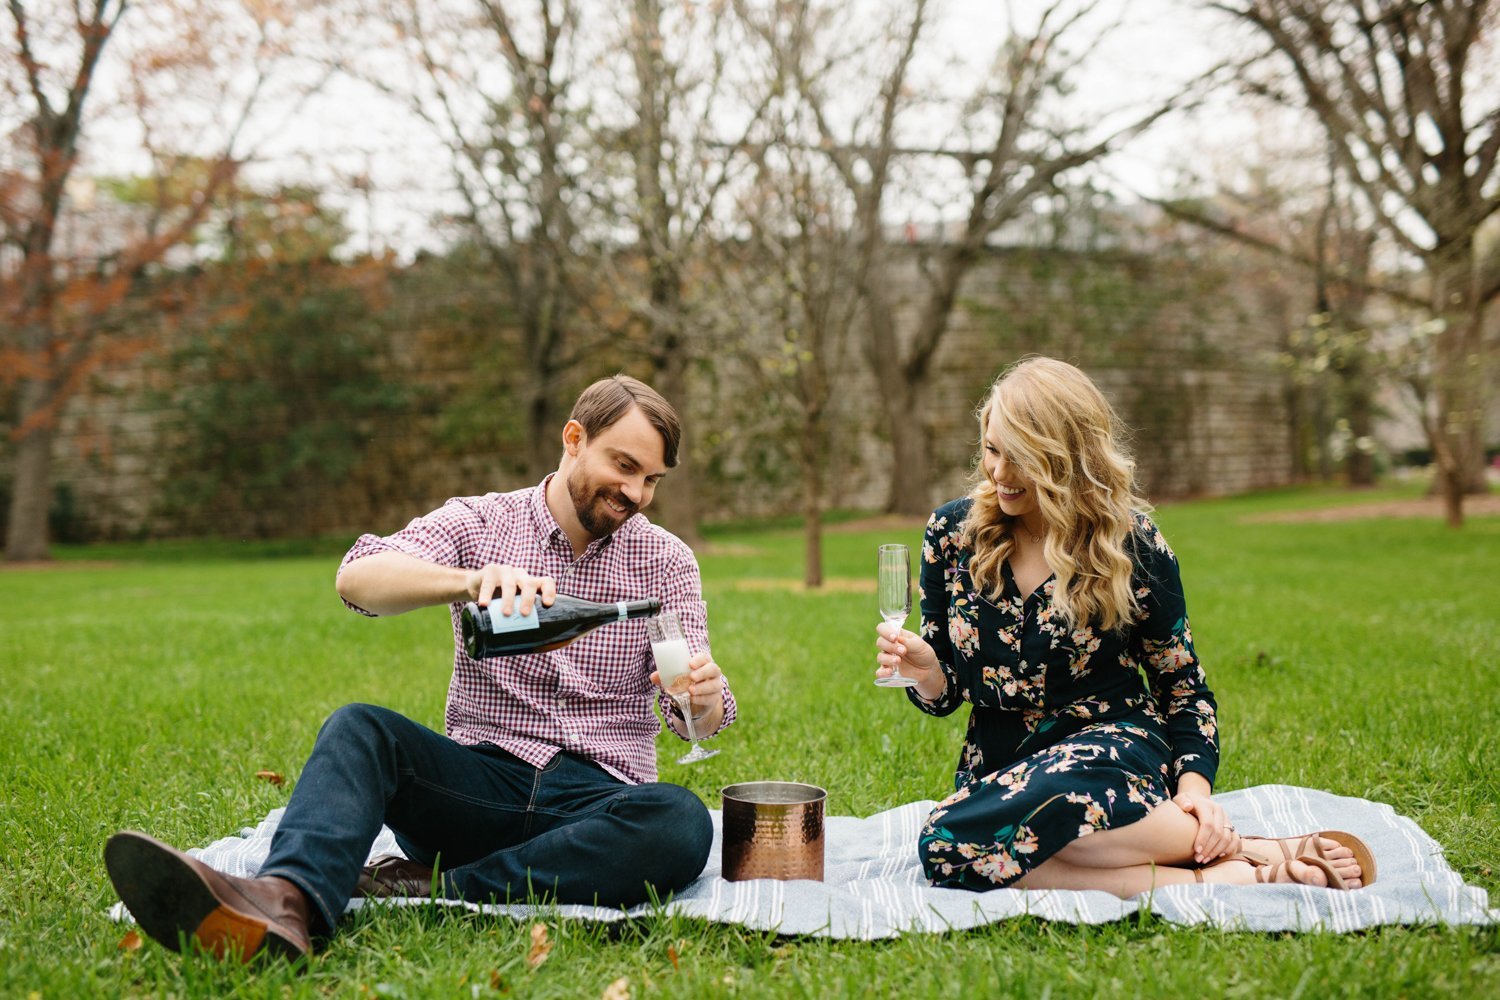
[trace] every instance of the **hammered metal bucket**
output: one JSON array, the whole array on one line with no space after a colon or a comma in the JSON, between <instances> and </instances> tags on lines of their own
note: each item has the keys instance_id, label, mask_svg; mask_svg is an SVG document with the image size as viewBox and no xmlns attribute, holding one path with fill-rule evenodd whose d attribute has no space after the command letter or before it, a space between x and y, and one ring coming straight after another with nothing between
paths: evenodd
<instances>
[{"instance_id":1,"label":"hammered metal bucket","mask_svg":"<svg viewBox=\"0 0 1500 1000\"><path fill-rule=\"evenodd\" d=\"M824 810L827 792L816 786L794 782L758 781L729 785L722 789L723 804L722 873L724 880L739 881L763 878L782 880L806 879L822 881L824 873Z\"/></svg>"}]
</instances>

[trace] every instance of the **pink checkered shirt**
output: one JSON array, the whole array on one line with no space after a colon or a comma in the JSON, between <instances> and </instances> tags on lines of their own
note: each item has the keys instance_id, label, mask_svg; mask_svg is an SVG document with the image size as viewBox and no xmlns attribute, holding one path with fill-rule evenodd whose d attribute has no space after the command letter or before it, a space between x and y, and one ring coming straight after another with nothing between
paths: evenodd
<instances>
[{"instance_id":1,"label":"pink checkered shirt","mask_svg":"<svg viewBox=\"0 0 1500 1000\"><path fill-rule=\"evenodd\" d=\"M462 744L492 743L541 768L562 749L586 756L630 784L657 780L655 739L662 726L651 710L653 695L664 712L671 704L648 680L654 665L643 619L606 624L556 651L475 661L464 653L459 628L460 602L450 606L456 656L444 720L449 737ZM442 565L473 569L492 563L515 565L531 574L554 577L560 593L605 603L654 597L679 614L690 648L709 649L698 565L688 546L638 513L625 521L610 537L592 542L575 560L570 542L544 500L550 474L539 486L514 492L453 499L390 536L362 535L346 555L339 569L366 555L392 550ZM722 729L735 719L735 700L725 684Z\"/></svg>"}]
</instances>

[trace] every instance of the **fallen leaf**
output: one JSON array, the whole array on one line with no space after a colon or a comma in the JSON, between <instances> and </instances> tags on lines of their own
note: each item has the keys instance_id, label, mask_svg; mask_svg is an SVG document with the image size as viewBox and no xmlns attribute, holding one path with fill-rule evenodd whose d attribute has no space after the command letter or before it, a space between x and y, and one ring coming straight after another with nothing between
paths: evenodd
<instances>
[{"instance_id":1,"label":"fallen leaf","mask_svg":"<svg viewBox=\"0 0 1500 1000\"><path fill-rule=\"evenodd\" d=\"M629 980L625 977L621 977L608 985L602 995L601 1000L630 1000Z\"/></svg>"},{"instance_id":2,"label":"fallen leaf","mask_svg":"<svg viewBox=\"0 0 1500 1000\"><path fill-rule=\"evenodd\" d=\"M675 971L680 970L679 957L677 950L674 946L668 946L667 955Z\"/></svg>"},{"instance_id":3,"label":"fallen leaf","mask_svg":"<svg viewBox=\"0 0 1500 1000\"><path fill-rule=\"evenodd\" d=\"M280 773L269 770L261 770L254 773L254 777L267 782L273 785L280 786L284 784L285 779Z\"/></svg>"},{"instance_id":4,"label":"fallen leaf","mask_svg":"<svg viewBox=\"0 0 1500 1000\"><path fill-rule=\"evenodd\" d=\"M549 957L552 946L546 924L536 923L531 928L531 944L526 960L529 967L533 969L537 968Z\"/></svg>"},{"instance_id":5,"label":"fallen leaf","mask_svg":"<svg viewBox=\"0 0 1500 1000\"><path fill-rule=\"evenodd\" d=\"M508 988L505 983L498 969L490 971L490 989L496 992L504 993L508 992Z\"/></svg>"},{"instance_id":6,"label":"fallen leaf","mask_svg":"<svg viewBox=\"0 0 1500 1000\"><path fill-rule=\"evenodd\" d=\"M118 945L118 950L129 951L136 951L142 947L143 941L138 932L132 930L125 935L120 941Z\"/></svg>"}]
</instances>

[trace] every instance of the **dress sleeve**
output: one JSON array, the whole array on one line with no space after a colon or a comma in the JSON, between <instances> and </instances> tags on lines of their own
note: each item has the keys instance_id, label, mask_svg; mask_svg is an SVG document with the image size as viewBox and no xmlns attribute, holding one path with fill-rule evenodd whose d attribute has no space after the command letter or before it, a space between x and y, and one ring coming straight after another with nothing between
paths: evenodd
<instances>
[{"instance_id":1,"label":"dress sleeve","mask_svg":"<svg viewBox=\"0 0 1500 1000\"><path fill-rule=\"evenodd\" d=\"M1135 652L1146 673L1155 703L1166 720L1173 748L1173 778L1195 771L1214 783L1219 760L1215 698L1210 690L1193 645L1178 561L1155 525L1145 518L1135 540L1137 551L1137 594L1141 599L1142 615L1134 627Z\"/></svg>"},{"instance_id":2,"label":"dress sleeve","mask_svg":"<svg viewBox=\"0 0 1500 1000\"><path fill-rule=\"evenodd\" d=\"M944 508L936 512L930 517L925 530L918 577L918 592L920 611L920 635L933 649L944 677L944 689L936 700L929 701L917 694L915 688L906 688L908 698L921 710L934 716L945 716L954 712L962 702L957 675L953 663L953 649L950 637L947 578L950 550L956 543L957 526Z\"/></svg>"}]
</instances>

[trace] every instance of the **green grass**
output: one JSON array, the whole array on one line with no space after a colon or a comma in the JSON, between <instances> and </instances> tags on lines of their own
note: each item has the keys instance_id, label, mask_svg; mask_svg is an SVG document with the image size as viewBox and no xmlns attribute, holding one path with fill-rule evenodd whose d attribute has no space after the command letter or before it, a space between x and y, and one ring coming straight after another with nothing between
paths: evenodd
<instances>
[{"instance_id":1,"label":"green grass","mask_svg":"<svg viewBox=\"0 0 1500 1000\"><path fill-rule=\"evenodd\" d=\"M1096 996L1485 996L1500 993L1500 931L1394 927L1357 935L1263 935L1176 928L1150 919L1092 928L1017 919L972 932L870 943L788 939L658 914L617 928L551 920L554 952L537 970L527 967L528 923L461 913L388 912L351 920L306 969L225 967L201 956L184 960L149 942L134 952L117 947L127 929L104 916L114 899L102 866L101 843L116 828L140 828L180 846L198 846L256 821L290 794L253 776L264 768L294 779L325 715L346 701L376 701L440 728L447 673L448 626L440 608L373 622L344 611L330 587L340 544L250 546L228 543L70 550L55 568L0 573L0 997L157 996L596 997L622 976L635 996ZM1158 515L1183 563L1198 647L1220 702L1225 751L1221 789L1281 781L1383 800L1414 819L1445 846L1450 863L1500 901L1500 518L1478 518L1456 533L1433 521L1371 520L1300 524L1245 523L1247 515L1337 502L1333 494L1296 492L1165 507ZM685 769L670 762L680 744L663 740L663 779L684 783L716 808L721 785L757 777L812 781L829 789L832 813L865 815L903 801L940 796L949 786L963 720L925 718L896 693L871 686L873 596L856 588L870 577L876 541L919 538L919 530L863 532L855 522L827 534L828 592L809 594L777 583L800 578L801 536L785 527L716 531L703 562L716 656L734 685L743 715L712 762Z\"/></svg>"}]
</instances>

